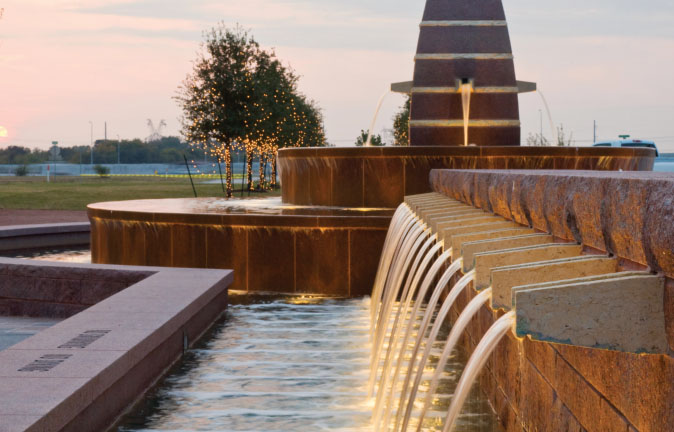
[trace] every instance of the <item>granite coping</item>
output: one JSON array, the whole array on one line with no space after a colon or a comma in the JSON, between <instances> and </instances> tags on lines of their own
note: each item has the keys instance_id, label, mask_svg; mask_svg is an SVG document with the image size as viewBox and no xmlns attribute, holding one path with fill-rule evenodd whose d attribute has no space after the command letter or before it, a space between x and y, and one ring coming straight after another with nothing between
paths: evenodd
<instances>
[{"instance_id":1,"label":"granite coping","mask_svg":"<svg viewBox=\"0 0 674 432\"><path fill-rule=\"evenodd\" d=\"M145 369L144 380L154 381L164 372L166 365L148 366L148 360L170 344L180 344L172 352L178 352L193 343L205 328L201 324L195 333L187 334L195 321L201 323L208 310L211 315L206 321L211 323L223 310L213 310L213 306L226 292L233 279L233 272L224 270L178 269L56 263L43 262L31 264L28 260L0 259L0 266L8 269L34 266L65 271L71 269L76 272L84 270L119 271L124 275L136 272L146 277L128 288L68 319L0 353L0 431L57 431L72 427L77 418L88 416L93 405L106 405L104 396L114 388L119 389L132 384L124 384L142 365ZM110 411L97 420L100 424L114 420L120 413L111 406ZM114 401L123 409L140 395L135 393L130 400Z\"/></svg>"},{"instance_id":2,"label":"granite coping","mask_svg":"<svg viewBox=\"0 0 674 432\"><path fill-rule=\"evenodd\" d=\"M674 173L636 172L497 170L481 171L475 170L433 170L429 176L433 189L442 194L504 217L509 220L549 233L558 238L579 243L663 273L671 279L674 275Z\"/></svg>"},{"instance_id":3,"label":"granite coping","mask_svg":"<svg viewBox=\"0 0 674 432\"><path fill-rule=\"evenodd\" d=\"M504 156L536 156L547 157L558 156L573 157L594 156L599 157L603 156L626 157L655 157L655 151L647 148L613 148L591 147L535 147L505 146L479 147L475 146L465 147L435 146L412 146L408 147L340 147L308 148L287 148L279 150L279 159L292 158L323 157L331 158L374 157L406 157L429 156L458 156L462 157L479 156L487 157Z\"/></svg>"},{"instance_id":4,"label":"granite coping","mask_svg":"<svg viewBox=\"0 0 674 432\"><path fill-rule=\"evenodd\" d=\"M88 222L80 223L74 223L43 224L31 225L22 225L6 226L0 227L0 239L12 237L39 235L74 233L90 232L90 225Z\"/></svg>"},{"instance_id":5,"label":"granite coping","mask_svg":"<svg viewBox=\"0 0 674 432\"><path fill-rule=\"evenodd\" d=\"M305 206L271 209L228 210L224 209L220 210L208 207L220 199L210 198L185 198L177 199L143 200L97 203L88 205L88 213L90 218L124 221L207 225L265 227L350 228L376 227L387 230L394 210L386 208L372 208L348 209L319 206Z\"/></svg>"}]
</instances>

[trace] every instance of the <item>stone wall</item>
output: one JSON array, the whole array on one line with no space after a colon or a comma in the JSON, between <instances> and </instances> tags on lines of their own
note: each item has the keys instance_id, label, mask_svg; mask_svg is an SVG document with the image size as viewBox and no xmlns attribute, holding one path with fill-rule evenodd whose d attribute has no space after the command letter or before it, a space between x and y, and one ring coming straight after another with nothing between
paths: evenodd
<instances>
[{"instance_id":1,"label":"stone wall","mask_svg":"<svg viewBox=\"0 0 674 432\"><path fill-rule=\"evenodd\" d=\"M7 261L0 260L0 315L61 318L67 318L80 312L88 307L98 303L130 286L152 274L146 271L110 270L94 266L74 268L71 264L46 263L39 265L28 263L21 265L14 259L10 265Z\"/></svg>"},{"instance_id":2,"label":"stone wall","mask_svg":"<svg viewBox=\"0 0 674 432\"><path fill-rule=\"evenodd\" d=\"M622 269L650 269L668 277L668 292L663 300L668 311L668 330L671 345L674 338L672 319L672 266L671 254L674 176L666 174L636 173L493 171L438 171L431 172L431 182L435 191L563 239L582 243L588 250L608 252L620 258ZM510 333L499 346L482 375L481 384L494 406L504 427L509 431L674 431L674 359L668 355L642 355L519 339ZM464 343L471 353L486 330L505 312L484 307L468 328ZM477 292L470 287L458 301L453 312L455 318Z\"/></svg>"}]
</instances>

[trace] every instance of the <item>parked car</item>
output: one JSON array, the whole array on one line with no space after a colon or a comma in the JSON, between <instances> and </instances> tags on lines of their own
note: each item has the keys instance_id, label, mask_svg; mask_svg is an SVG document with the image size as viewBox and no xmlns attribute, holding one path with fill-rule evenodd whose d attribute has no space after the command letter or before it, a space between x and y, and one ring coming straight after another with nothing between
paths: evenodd
<instances>
[{"instance_id":1,"label":"parked car","mask_svg":"<svg viewBox=\"0 0 674 432\"><path fill-rule=\"evenodd\" d=\"M659 156L659 152L656 145L653 141L635 140L622 140L612 141L598 142L592 146L599 147L643 147L655 149L656 153L656 156Z\"/></svg>"}]
</instances>

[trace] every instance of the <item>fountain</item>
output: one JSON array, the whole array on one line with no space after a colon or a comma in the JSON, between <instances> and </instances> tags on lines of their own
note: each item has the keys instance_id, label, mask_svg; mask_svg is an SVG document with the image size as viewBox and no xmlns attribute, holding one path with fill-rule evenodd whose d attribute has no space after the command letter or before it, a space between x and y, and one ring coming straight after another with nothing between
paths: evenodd
<instances>
[{"instance_id":1,"label":"fountain","mask_svg":"<svg viewBox=\"0 0 674 432\"><path fill-rule=\"evenodd\" d=\"M528 225L519 229L499 229L498 214L490 223L470 225L475 216L465 211L469 207L500 208L499 213L512 215L512 209L488 188L482 188L480 181L489 181L529 191L539 186L525 177L551 176L503 171L498 173L474 171L434 171L431 178L434 188L446 194L429 194L407 197L398 214L408 216L412 211L419 223L430 227L445 251L436 261L438 268L431 268L419 290L411 287L395 312L388 309L390 315L381 321L410 315L408 319L398 321L401 328L388 333L388 350L380 378L373 417L376 430L422 430L424 418L438 396L436 392L448 358L461 340L476 338L473 353L458 383L441 429L448 432L455 423L471 387L494 354L506 363L491 362L493 368L521 368L521 364L508 358L511 344L522 345L527 352L534 343L572 345L556 354L567 356L575 349L587 356L587 351L642 354L630 359L630 367L641 370L653 367L644 356L647 352L656 362L659 355L670 352L663 300L665 296L663 276L637 270L624 259L604 256L593 241L583 247L568 242L557 226L550 237L544 233L531 235L528 226L543 208L522 213L512 222ZM449 318L451 309L458 314L423 397L421 412L415 413L417 398L431 352L442 325ZM554 390L564 396L564 403L572 404L574 397L580 397L561 388L564 382L551 381ZM466 212L453 221L467 228L458 231L445 220L460 207ZM452 258L452 263L429 294L430 280L436 280L441 265ZM489 315L491 323L475 319L486 310L500 307L507 311ZM580 173L567 180L575 187L585 189L576 179L587 177L588 173ZM402 388L398 388L399 374L406 358L408 362ZM460 186L466 184L467 176L476 176L468 195ZM374 351L373 371L380 368L381 353ZM506 387L508 382L500 381L511 375L497 375L489 378ZM623 257L634 258L633 250L622 248L619 252ZM585 425L594 424L589 416L580 420L567 420ZM516 204L526 206L538 195L526 194L529 198ZM471 198L467 205L445 195ZM479 282L486 269L491 285ZM647 421L663 424L673 420L669 417ZM393 377L388 360L397 356ZM502 176L525 176L514 183ZM572 360L582 373L590 373L576 360ZM555 365L538 365L545 374ZM399 389L401 401L395 406L392 401ZM459 281L454 277L458 271L466 272ZM408 339L417 331L414 343L409 346ZM642 175L635 178L650 179L657 175ZM601 201L580 209L604 205ZM513 399L514 403L527 403L522 399ZM509 431L515 425L503 423ZM623 202L616 201L613 206L624 206ZM576 223L576 219L568 218L566 223ZM539 424L550 424L539 417ZM616 178L604 174L598 178ZM456 301L463 297L463 307ZM438 311L441 296L445 299ZM413 265L410 275L418 271ZM434 316L432 330L427 331ZM395 243L391 235L389 247ZM658 369L669 368L663 364Z\"/></svg>"},{"instance_id":2,"label":"fountain","mask_svg":"<svg viewBox=\"0 0 674 432\"><path fill-rule=\"evenodd\" d=\"M462 79L459 87L462 99L463 122L464 130L464 146L469 146L469 137L470 111L470 107L471 95L473 91L473 84L467 79Z\"/></svg>"},{"instance_id":3,"label":"fountain","mask_svg":"<svg viewBox=\"0 0 674 432\"><path fill-rule=\"evenodd\" d=\"M372 138L374 134L374 129L381 109L384 101L391 91L387 90L380 98L377 104L370 127L368 131L367 139L364 145L367 147L372 147Z\"/></svg>"},{"instance_id":4,"label":"fountain","mask_svg":"<svg viewBox=\"0 0 674 432\"><path fill-rule=\"evenodd\" d=\"M674 377L670 354L674 345L670 279L674 274L670 225L661 220L671 214L671 179L619 171L651 171L655 155L654 150L635 148L520 148L518 93L527 87L516 79L505 14L500 0L486 0L477 6L468 0L428 0L421 28L413 82L406 88L411 96L410 147L282 149L279 155L283 202L232 205L215 199L103 203L90 206L93 260L98 263L235 269L233 289L251 292L315 293L351 297L371 295L369 318L370 367L362 391L370 400L374 429L401 431L421 428L438 394L433 393L456 346L474 352L453 396L442 428L449 430L461 409L468 389L482 370L481 386L504 430L670 430L674 422L670 383ZM424 382L438 344L443 346L428 387ZM655 396L641 394L645 382L656 390ZM449 323L454 325L445 341L440 328Z\"/></svg>"}]
</instances>

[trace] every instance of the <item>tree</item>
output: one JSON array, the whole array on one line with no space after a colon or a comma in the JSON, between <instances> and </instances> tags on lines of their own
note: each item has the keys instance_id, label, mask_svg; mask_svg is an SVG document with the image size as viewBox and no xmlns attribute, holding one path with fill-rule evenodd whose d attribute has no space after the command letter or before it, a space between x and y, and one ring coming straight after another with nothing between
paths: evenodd
<instances>
[{"instance_id":1,"label":"tree","mask_svg":"<svg viewBox=\"0 0 674 432\"><path fill-rule=\"evenodd\" d=\"M408 96L406 101L399 111L394 117L394 122L393 126L394 132L394 146L409 146L409 123L411 103L411 98Z\"/></svg>"},{"instance_id":2,"label":"tree","mask_svg":"<svg viewBox=\"0 0 674 432\"><path fill-rule=\"evenodd\" d=\"M232 197L232 150L245 151L248 169L249 188L252 188L252 160L255 155L260 161L260 189L265 187L265 172L266 162L271 160L275 171L277 149L287 147L324 144L325 140L320 110L297 91L297 76L280 62L273 51L262 49L252 36L238 26L231 30L222 24L206 34L206 40L192 73L185 79L176 98L183 110L183 134L190 143L208 150L210 154L225 162L227 169L227 196ZM270 183L275 183L275 172Z\"/></svg>"},{"instance_id":3,"label":"tree","mask_svg":"<svg viewBox=\"0 0 674 432\"><path fill-rule=\"evenodd\" d=\"M357 138L355 144L358 147L362 147L367 142L369 133L365 130L361 130L361 134ZM373 135L371 139L371 145L375 147L384 146L384 144L381 135Z\"/></svg>"},{"instance_id":4,"label":"tree","mask_svg":"<svg viewBox=\"0 0 674 432\"><path fill-rule=\"evenodd\" d=\"M206 38L192 73L188 75L179 90L179 94L176 98L183 110L183 133L189 142L208 150L227 166L227 197L232 197L232 173L231 152L233 144L244 135L245 115L245 107L252 94L251 73L260 50L257 42L238 26L233 31L222 25L205 34Z\"/></svg>"}]
</instances>

